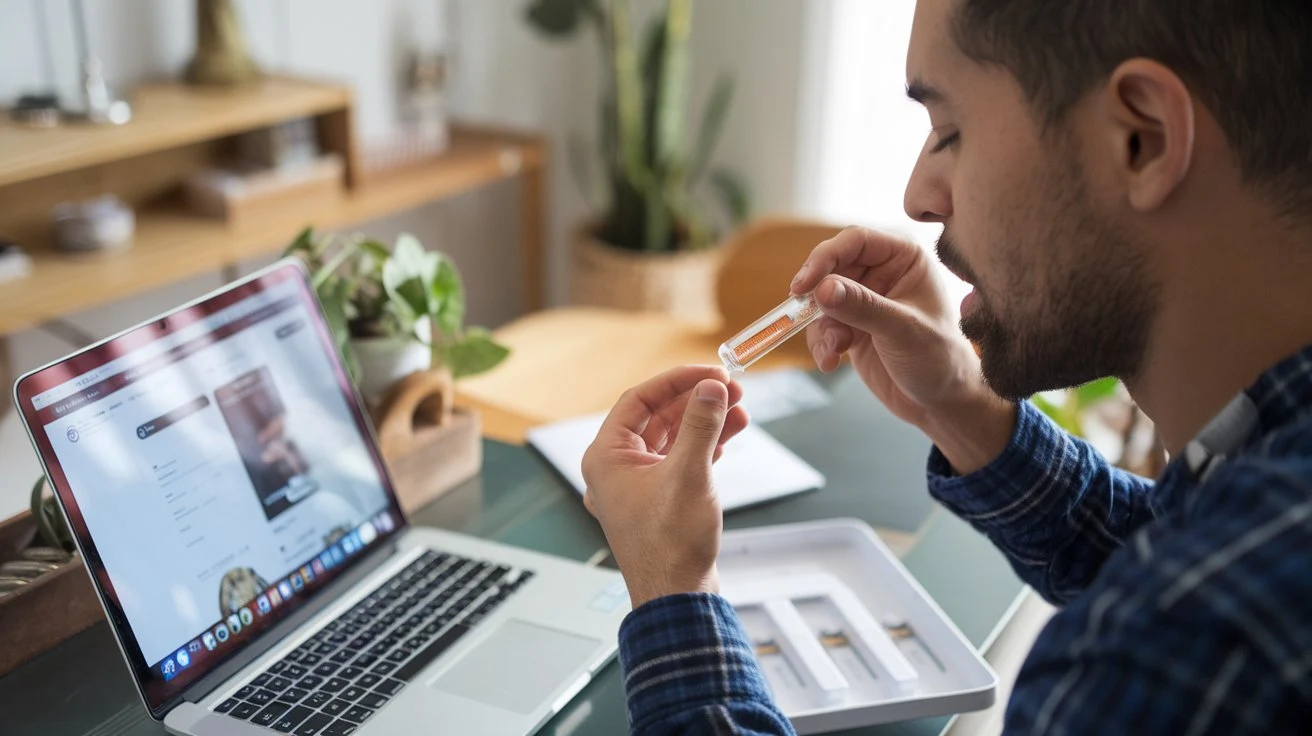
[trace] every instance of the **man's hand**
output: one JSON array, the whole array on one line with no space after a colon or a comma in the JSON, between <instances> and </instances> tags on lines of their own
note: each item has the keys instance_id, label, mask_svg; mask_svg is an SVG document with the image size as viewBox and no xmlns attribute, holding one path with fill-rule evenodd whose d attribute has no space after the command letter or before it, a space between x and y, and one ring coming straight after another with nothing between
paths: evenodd
<instances>
[{"instance_id":1,"label":"man's hand","mask_svg":"<svg viewBox=\"0 0 1312 736\"><path fill-rule=\"evenodd\" d=\"M950 299L942 271L919 246L866 229L850 228L815 248L791 285L794 295L813 291L825 315L807 328L807 342L820 369L834 371L845 352L863 381L896 416L919 427L933 439L958 472L967 473L984 467L1007 446L1015 421L1015 408L995 395L983 381L979 358L958 327L959 310Z\"/></svg>"},{"instance_id":2,"label":"man's hand","mask_svg":"<svg viewBox=\"0 0 1312 736\"><path fill-rule=\"evenodd\" d=\"M727 371L719 367L685 367L671 370L625 393L612 409L584 457L582 467L587 489L584 502L600 523L626 582L634 609L659 597L680 593L719 592L716 565L722 530L722 510L711 481L711 465L722 453L723 444L745 428L749 417L739 405L741 387L730 383Z\"/></svg>"}]
</instances>

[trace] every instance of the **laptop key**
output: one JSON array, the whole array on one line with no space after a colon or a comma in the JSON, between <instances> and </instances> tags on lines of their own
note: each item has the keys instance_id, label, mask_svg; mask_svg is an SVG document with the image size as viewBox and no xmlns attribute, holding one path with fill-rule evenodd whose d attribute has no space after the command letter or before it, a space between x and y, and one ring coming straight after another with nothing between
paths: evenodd
<instances>
[{"instance_id":1,"label":"laptop key","mask_svg":"<svg viewBox=\"0 0 1312 736\"><path fill-rule=\"evenodd\" d=\"M365 672L362 668L354 666L349 666L344 668L337 673L337 677L350 681L354 680Z\"/></svg>"},{"instance_id":2,"label":"laptop key","mask_svg":"<svg viewBox=\"0 0 1312 736\"><path fill-rule=\"evenodd\" d=\"M341 668L339 664L326 662L316 667L313 671L315 675L323 677L330 677L336 674L336 672Z\"/></svg>"},{"instance_id":3,"label":"laptop key","mask_svg":"<svg viewBox=\"0 0 1312 736\"><path fill-rule=\"evenodd\" d=\"M253 724L264 726L271 726L277 721L280 716L292 707L290 704L281 702L273 702L268 705L255 716L250 719Z\"/></svg>"},{"instance_id":4,"label":"laptop key","mask_svg":"<svg viewBox=\"0 0 1312 736\"><path fill-rule=\"evenodd\" d=\"M310 707L317 708L321 707L333 699L333 693L322 691L318 691L311 694L303 703Z\"/></svg>"},{"instance_id":5,"label":"laptop key","mask_svg":"<svg viewBox=\"0 0 1312 736\"><path fill-rule=\"evenodd\" d=\"M229 713L230 716L245 720L260 711L260 707L254 704L247 702L242 702L233 708Z\"/></svg>"},{"instance_id":6,"label":"laptop key","mask_svg":"<svg viewBox=\"0 0 1312 736\"><path fill-rule=\"evenodd\" d=\"M345 688L350 684L347 681L340 678L333 677L328 680L322 685L321 690L325 692L335 693Z\"/></svg>"},{"instance_id":7,"label":"laptop key","mask_svg":"<svg viewBox=\"0 0 1312 736\"><path fill-rule=\"evenodd\" d=\"M297 706L281 716L273 725L274 730L285 733L290 733L297 726L315 712L311 709L303 706Z\"/></svg>"},{"instance_id":8,"label":"laptop key","mask_svg":"<svg viewBox=\"0 0 1312 736\"><path fill-rule=\"evenodd\" d=\"M357 701L359 706L376 710L388 701L387 697L374 693L368 693Z\"/></svg>"},{"instance_id":9,"label":"laptop key","mask_svg":"<svg viewBox=\"0 0 1312 736\"><path fill-rule=\"evenodd\" d=\"M358 725L345 720L337 720L322 731L320 736L349 736L358 729Z\"/></svg>"},{"instance_id":10,"label":"laptop key","mask_svg":"<svg viewBox=\"0 0 1312 736\"><path fill-rule=\"evenodd\" d=\"M240 702L237 698L229 698L217 705L214 709L217 713L225 714L234 709Z\"/></svg>"},{"instance_id":11,"label":"laptop key","mask_svg":"<svg viewBox=\"0 0 1312 736\"><path fill-rule=\"evenodd\" d=\"M284 670L290 663L285 659L274 663L267 668L266 672L273 675L282 674Z\"/></svg>"},{"instance_id":12,"label":"laptop key","mask_svg":"<svg viewBox=\"0 0 1312 736\"><path fill-rule=\"evenodd\" d=\"M356 652L350 649L342 649L335 652L329 659L330 662L334 662L340 664L344 664L351 661L355 657Z\"/></svg>"},{"instance_id":13,"label":"laptop key","mask_svg":"<svg viewBox=\"0 0 1312 736\"><path fill-rule=\"evenodd\" d=\"M280 676L279 677L275 677L268 681L266 688L275 692L281 692L291 687L294 681Z\"/></svg>"},{"instance_id":14,"label":"laptop key","mask_svg":"<svg viewBox=\"0 0 1312 736\"><path fill-rule=\"evenodd\" d=\"M250 684L259 687L265 686L273 676L267 672L259 675L252 680Z\"/></svg>"},{"instance_id":15,"label":"laptop key","mask_svg":"<svg viewBox=\"0 0 1312 736\"><path fill-rule=\"evenodd\" d=\"M373 665L378 659L375 655L369 654L361 654L354 660L353 664L363 668Z\"/></svg>"},{"instance_id":16,"label":"laptop key","mask_svg":"<svg viewBox=\"0 0 1312 736\"><path fill-rule=\"evenodd\" d=\"M455 624L443 634L418 652L416 656L407 663L396 674L396 678L404 681L408 681L446 650L456 643L463 635L469 631L469 627L462 624Z\"/></svg>"},{"instance_id":17,"label":"laptop key","mask_svg":"<svg viewBox=\"0 0 1312 736\"><path fill-rule=\"evenodd\" d=\"M358 706L354 706L342 714L342 718L357 723L362 723L374 714L374 710Z\"/></svg>"},{"instance_id":18,"label":"laptop key","mask_svg":"<svg viewBox=\"0 0 1312 736\"><path fill-rule=\"evenodd\" d=\"M323 659L320 655L308 653L304 653L299 659L299 663L307 667L312 667L318 665Z\"/></svg>"},{"instance_id":19,"label":"laptop key","mask_svg":"<svg viewBox=\"0 0 1312 736\"><path fill-rule=\"evenodd\" d=\"M346 701L338 699L334 699L322 707L321 711L335 717L351 707L350 703Z\"/></svg>"},{"instance_id":20,"label":"laptop key","mask_svg":"<svg viewBox=\"0 0 1312 736\"><path fill-rule=\"evenodd\" d=\"M308 695L308 691L300 688L292 687L280 694L278 699L284 701L292 703L298 702Z\"/></svg>"},{"instance_id":21,"label":"laptop key","mask_svg":"<svg viewBox=\"0 0 1312 736\"><path fill-rule=\"evenodd\" d=\"M246 701L258 705L267 705L275 699L275 693L266 689L258 689L253 693L246 697Z\"/></svg>"},{"instance_id":22,"label":"laptop key","mask_svg":"<svg viewBox=\"0 0 1312 736\"><path fill-rule=\"evenodd\" d=\"M313 654L324 656L331 655L337 650L333 645L324 643L316 646L312 651Z\"/></svg>"},{"instance_id":23,"label":"laptop key","mask_svg":"<svg viewBox=\"0 0 1312 736\"><path fill-rule=\"evenodd\" d=\"M244 699L254 693L258 689L253 685L248 684L239 689L233 696L239 699Z\"/></svg>"},{"instance_id":24,"label":"laptop key","mask_svg":"<svg viewBox=\"0 0 1312 736\"><path fill-rule=\"evenodd\" d=\"M293 732L294 736L321 736L324 730L332 721L332 717L322 713L314 713L307 719Z\"/></svg>"},{"instance_id":25,"label":"laptop key","mask_svg":"<svg viewBox=\"0 0 1312 736\"><path fill-rule=\"evenodd\" d=\"M310 675L303 678L296 683L296 687L307 690L307 691L317 689L322 683L324 678L314 675Z\"/></svg>"},{"instance_id":26,"label":"laptop key","mask_svg":"<svg viewBox=\"0 0 1312 736\"><path fill-rule=\"evenodd\" d=\"M396 670L396 665L389 662L380 662L371 668L370 672L379 675L388 675Z\"/></svg>"},{"instance_id":27,"label":"laptop key","mask_svg":"<svg viewBox=\"0 0 1312 736\"><path fill-rule=\"evenodd\" d=\"M382 676L370 673L363 675L356 680L356 684L361 687L370 688L382 681Z\"/></svg>"},{"instance_id":28,"label":"laptop key","mask_svg":"<svg viewBox=\"0 0 1312 736\"><path fill-rule=\"evenodd\" d=\"M390 697L401 690L406 684L398 680L389 678L381 683L374 687L375 691Z\"/></svg>"},{"instance_id":29,"label":"laptop key","mask_svg":"<svg viewBox=\"0 0 1312 736\"><path fill-rule=\"evenodd\" d=\"M340 698L349 701L356 701L368 692L365 689L357 686L351 686L342 691L339 695Z\"/></svg>"},{"instance_id":30,"label":"laptop key","mask_svg":"<svg viewBox=\"0 0 1312 736\"><path fill-rule=\"evenodd\" d=\"M308 667L306 666L293 664L286 667L284 671L281 674L285 677L295 680L305 676L308 672Z\"/></svg>"}]
</instances>

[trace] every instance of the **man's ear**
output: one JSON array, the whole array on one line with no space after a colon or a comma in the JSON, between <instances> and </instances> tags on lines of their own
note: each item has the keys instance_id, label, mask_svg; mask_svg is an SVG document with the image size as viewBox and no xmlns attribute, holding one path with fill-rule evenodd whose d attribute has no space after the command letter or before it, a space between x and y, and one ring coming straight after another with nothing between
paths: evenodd
<instances>
[{"instance_id":1,"label":"man's ear","mask_svg":"<svg viewBox=\"0 0 1312 736\"><path fill-rule=\"evenodd\" d=\"M1159 63L1144 59L1132 59L1121 64L1113 73L1105 90L1112 125L1108 143L1114 147L1118 170L1125 184L1130 205L1139 211L1150 211L1162 206L1181 184L1192 166L1196 133L1193 100L1185 84L1174 72Z\"/></svg>"}]
</instances>

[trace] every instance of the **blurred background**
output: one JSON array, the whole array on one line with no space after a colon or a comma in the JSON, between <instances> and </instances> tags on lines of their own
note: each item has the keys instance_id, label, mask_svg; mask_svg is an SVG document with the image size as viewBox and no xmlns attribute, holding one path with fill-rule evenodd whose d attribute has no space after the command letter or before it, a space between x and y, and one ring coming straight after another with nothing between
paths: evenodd
<instances>
[{"instance_id":1,"label":"blurred background","mask_svg":"<svg viewBox=\"0 0 1312 736\"><path fill-rule=\"evenodd\" d=\"M81 137L158 131L152 97L133 96L144 85L172 85L182 90L243 89L260 82L205 81L188 75L205 48L227 54L234 43L259 76L340 85L349 93L349 168L379 189L359 222L331 222L330 232L361 233L388 245L403 231L452 260L464 278L468 322L496 329L535 309L602 300L579 273L579 228L625 218L605 216L619 192L606 160L607 100L616 88L614 17L593 18L613 4L500 0L239 0L228 3L161 0L0 0L0 102L15 114L0 132L0 234L29 258L28 274L0 282L0 317L25 312L31 288L50 300L88 274L60 271L67 260L89 258L48 240L48 222L33 223L14 214L66 203L41 191L74 179L67 198L87 206L105 194L136 214L135 242L98 258L132 257L136 269L180 257L172 250L145 253L150 201L131 201L103 172L104 161L135 160L167 143L132 142L132 148L76 160ZM914 4L911 0L706 0L689 4L685 38L664 28L679 4L641 0L631 4L631 51L641 66L672 45L682 58L660 59L656 66L682 71L684 87L653 103L647 79L638 93L662 120L678 120L679 138L666 142L687 162L709 152L724 182L710 173L686 195L711 224L696 249L713 250L748 223L773 216L898 230L930 246L938 229L915 225L902 212L902 190L929 126L923 111L904 99L904 58ZM304 225L317 225L312 213L284 222L280 238L263 231L213 269L200 264L167 268L134 286L132 276L97 268L114 284L92 300L68 296L69 310L51 309L4 324L9 379L54 358L272 261ZM540 265L526 266L524 244L533 203L514 176L441 187L441 192L402 191L389 203L388 176L418 176L406 157L436 168L454 146L450 126L508 133L542 143ZM11 410L0 425L0 466L20 477L34 476L38 468ZM107 98L130 105L126 122L88 123L88 58L97 64ZM59 109L56 130L66 137L34 165L30 142L43 124L42 107ZM0 513L10 514L26 505L26 488L5 488ZM652 28L677 42L652 52ZM212 216L193 198L184 200L197 217ZM685 230L675 215L672 252ZM229 135L221 126L196 137ZM196 118L219 114L198 105ZM189 172L175 186L196 185ZM233 99L229 113L251 103ZM651 234L638 223L638 241ZM179 126L206 125L189 117ZM243 227L228 222L239 241Z\"/></svg>"}]
</instances>

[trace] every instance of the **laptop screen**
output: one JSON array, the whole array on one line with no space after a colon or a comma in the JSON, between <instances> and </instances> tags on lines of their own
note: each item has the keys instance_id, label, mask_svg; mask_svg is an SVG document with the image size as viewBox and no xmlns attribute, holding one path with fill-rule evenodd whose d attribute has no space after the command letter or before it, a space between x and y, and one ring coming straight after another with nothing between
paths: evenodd
<instances>
[{"instance_id":1,"label":"laptop screen","mask_svg":"<svg viewBox=\"0 0 1312 736\"><path fill-rule=\"evenodd\" d=\"M260 276L39 371L19 382L18 397L26 422L69 515L152 712L297 607L404 522L322 316L299 266L283 263Z\"/></svg>"}]
</instances>

